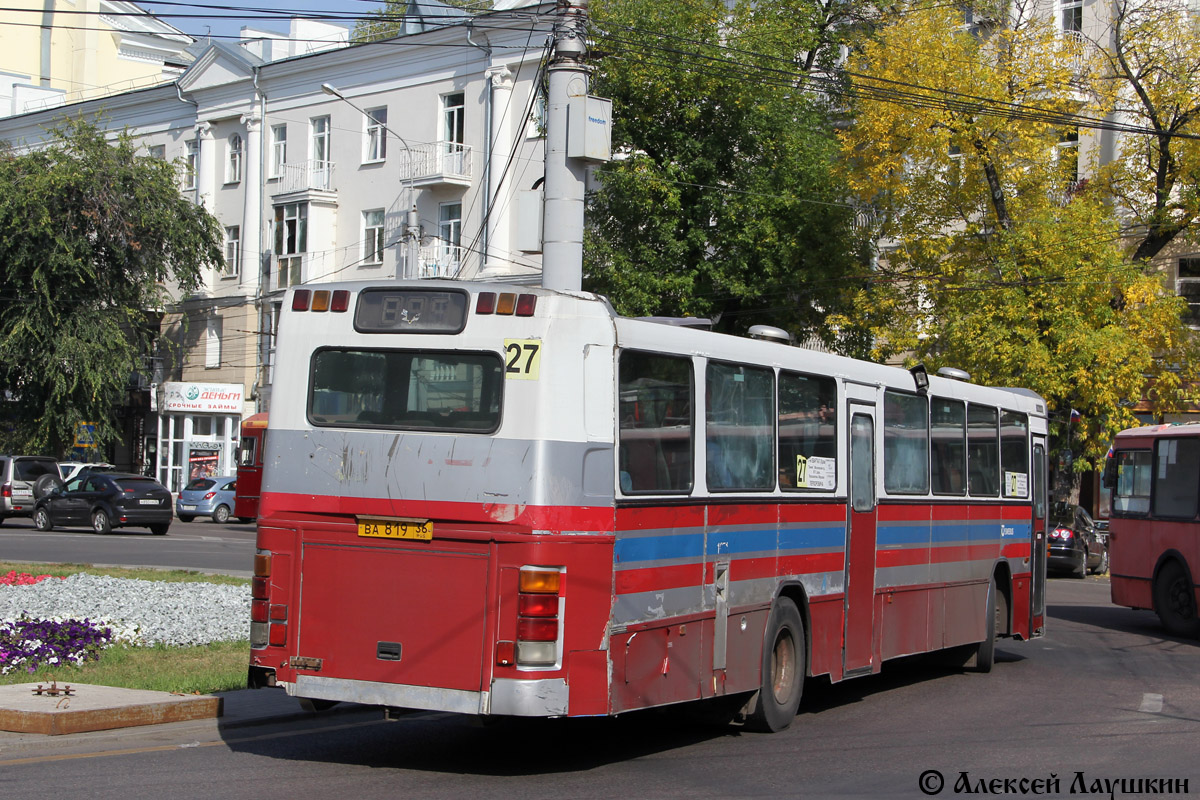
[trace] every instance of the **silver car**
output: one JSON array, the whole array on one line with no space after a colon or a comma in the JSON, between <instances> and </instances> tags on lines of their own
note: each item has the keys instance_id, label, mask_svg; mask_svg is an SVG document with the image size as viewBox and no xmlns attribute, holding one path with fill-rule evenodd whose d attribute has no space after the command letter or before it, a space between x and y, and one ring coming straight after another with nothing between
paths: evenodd
<instances>
[{"instance_id":1,"label":"silver car","mask_svg":"<svg viewBox=\"0 0 1200 800\"><path fill-rule=\"evenodd\" d=\"M217 523L224 524L230 520L235 503L236 476L216 476L214 477L201 477L191 480L179 494L176 503L176 515L181 522L189 522L198 516L207 516ZM247 518L238 521L248 522Z\"/></svg>"},{"instance_id":2,"label":"silver car","mask_svg":"<svg viewBox=\"0 0 1200 800\"><path fill-rule=\"evenodd\" d=\"M22 516L27 517L32 515L35 501L50 491L53 486L62 484L57 459L45 456L0 455L0 525L8 517Z\"/></svg>"}]
</instances>

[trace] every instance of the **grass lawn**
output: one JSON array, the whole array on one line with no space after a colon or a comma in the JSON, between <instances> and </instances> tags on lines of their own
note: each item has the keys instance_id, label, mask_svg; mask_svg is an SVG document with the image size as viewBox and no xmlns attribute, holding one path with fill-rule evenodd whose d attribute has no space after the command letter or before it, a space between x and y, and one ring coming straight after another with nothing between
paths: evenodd
<instances>
[{"instance_id":1,"label":"grass lawn","mask_svg":"<svg viewBox=\"0 0 1200 800\"><path fill-rule=\"evenodd\" d=\"M243 640L192 647L170 647L159 645L143 647L116 646L103 651L100 659L77 666L63 666L42 669L32 674L20 670L0 677L0 685L55 681L59 683L86 684L187 693L205 693L245 688L250 644ZM249 579L179 570L95 567L81 564L37 564L0 561L0 577L14 571L20 574L65 576L80 572L123 578L177 582L204 582L221 584L248 585Z\"/></svg>"}]
</instances>

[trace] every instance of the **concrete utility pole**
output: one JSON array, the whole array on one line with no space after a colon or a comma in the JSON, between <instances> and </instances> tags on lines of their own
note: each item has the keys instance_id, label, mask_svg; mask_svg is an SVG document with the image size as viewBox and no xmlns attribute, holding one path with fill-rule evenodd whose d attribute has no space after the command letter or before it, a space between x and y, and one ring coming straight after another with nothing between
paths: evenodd
<instances>
[{"instance_id":1,"label":"concrete utility pole","mask_svg":"<svg viewBox=\"0 0 1200 800\"><path fill-rule=\"evenodd\" d=\"M543 287L579 291L582 280L585 166L582 160L568 157L568 105L571 98L587 98L589 69L585 64L586 48L587 0L559 0L560 21L556 24L553 57L548 68L549 78L544 186Z\"/></svg>"}]
</instances>

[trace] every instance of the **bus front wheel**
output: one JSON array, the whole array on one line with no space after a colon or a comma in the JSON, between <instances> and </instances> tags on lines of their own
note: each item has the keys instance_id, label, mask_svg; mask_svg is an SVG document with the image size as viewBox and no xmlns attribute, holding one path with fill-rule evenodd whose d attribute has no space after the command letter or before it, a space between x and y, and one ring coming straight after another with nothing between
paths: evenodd
<instances>
[{"instance_id":1,"label":"bus front wheel","mask_svg":"<svg viewBox=\"0 0 1200 800\"><path fill-rule=\"evenodd\" d=\"M997 597L998 587L996 578L994 574L990 580L985 610L985 624L988 630L987 638L977 645L973 661L970 665L974 672L987 673L992 670L995 660L995 646L996 640L1002 627L1001 617L1003 612Z\"/></svg>"},{"instance_id":2,"label":"bus front wheel","mask_svg":"<svg viewBox=\"0 0 1200 800\"><path fill-rule=\"evenodd\" d=\"M1200 632L1200 621L1197 617L1194 588L1182 565L1176 561L1169 561L1159 572L1154 584L1154 602L1155 610L1164 628L1170 633L1177 636L1194 637Z\"/></svg>"},{"instance_id":3,"label":"bus front wheel","mask_svg":"<svg viewBox=\"0 0 1200 800\"><path fill-rule=\"evenodd\" d=\"M753 701L754 710L747 716L746 725L752 729L767 732L778 732L789 726L795 717L801 700L806 664L804 626L795 602L781 596L776 602L768 619L767 634L764 638L761 687Z\"/></svg>"}]
</instances>

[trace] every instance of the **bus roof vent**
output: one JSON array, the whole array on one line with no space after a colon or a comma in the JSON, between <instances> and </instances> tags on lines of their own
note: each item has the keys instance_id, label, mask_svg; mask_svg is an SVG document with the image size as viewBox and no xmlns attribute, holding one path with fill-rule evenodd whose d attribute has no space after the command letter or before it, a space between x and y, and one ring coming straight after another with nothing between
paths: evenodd
<instances>
[{"instance_id":1,"label":"bus roof vent","mask_svg":"<svg viewBox=\"0 0 1200 800\"><path fill-rule=\"evenodd\" d=\"M937 370L937 375L951 379L970 383L971 379L970 374L964 370L951 367L942 367Z\"/></svg>"},{"instance_id":2,"label":"bus roof vent","mask_svg":"<svg viewBox=\"0 0 1200 800\"><path fill-rule=\"evenodd\" d=\"M705 330L711 330L713 322L709 319L690 317L645 316L634 318L640 321L644 321L661 324Z\"/></svg>"},{"instance_id":3,"label":"bus roof vent","mask_svg":"<svg viewBox=\"0 0 1200 800\"><path fill-rule=\"evenodd\" d=\"M760 340L772 341L784 344L791 344L793 340L792 335L787 331L777 327L766 325L752 325L748 331L748 336L753 339Z\"/></svg>"}]
</instances>

